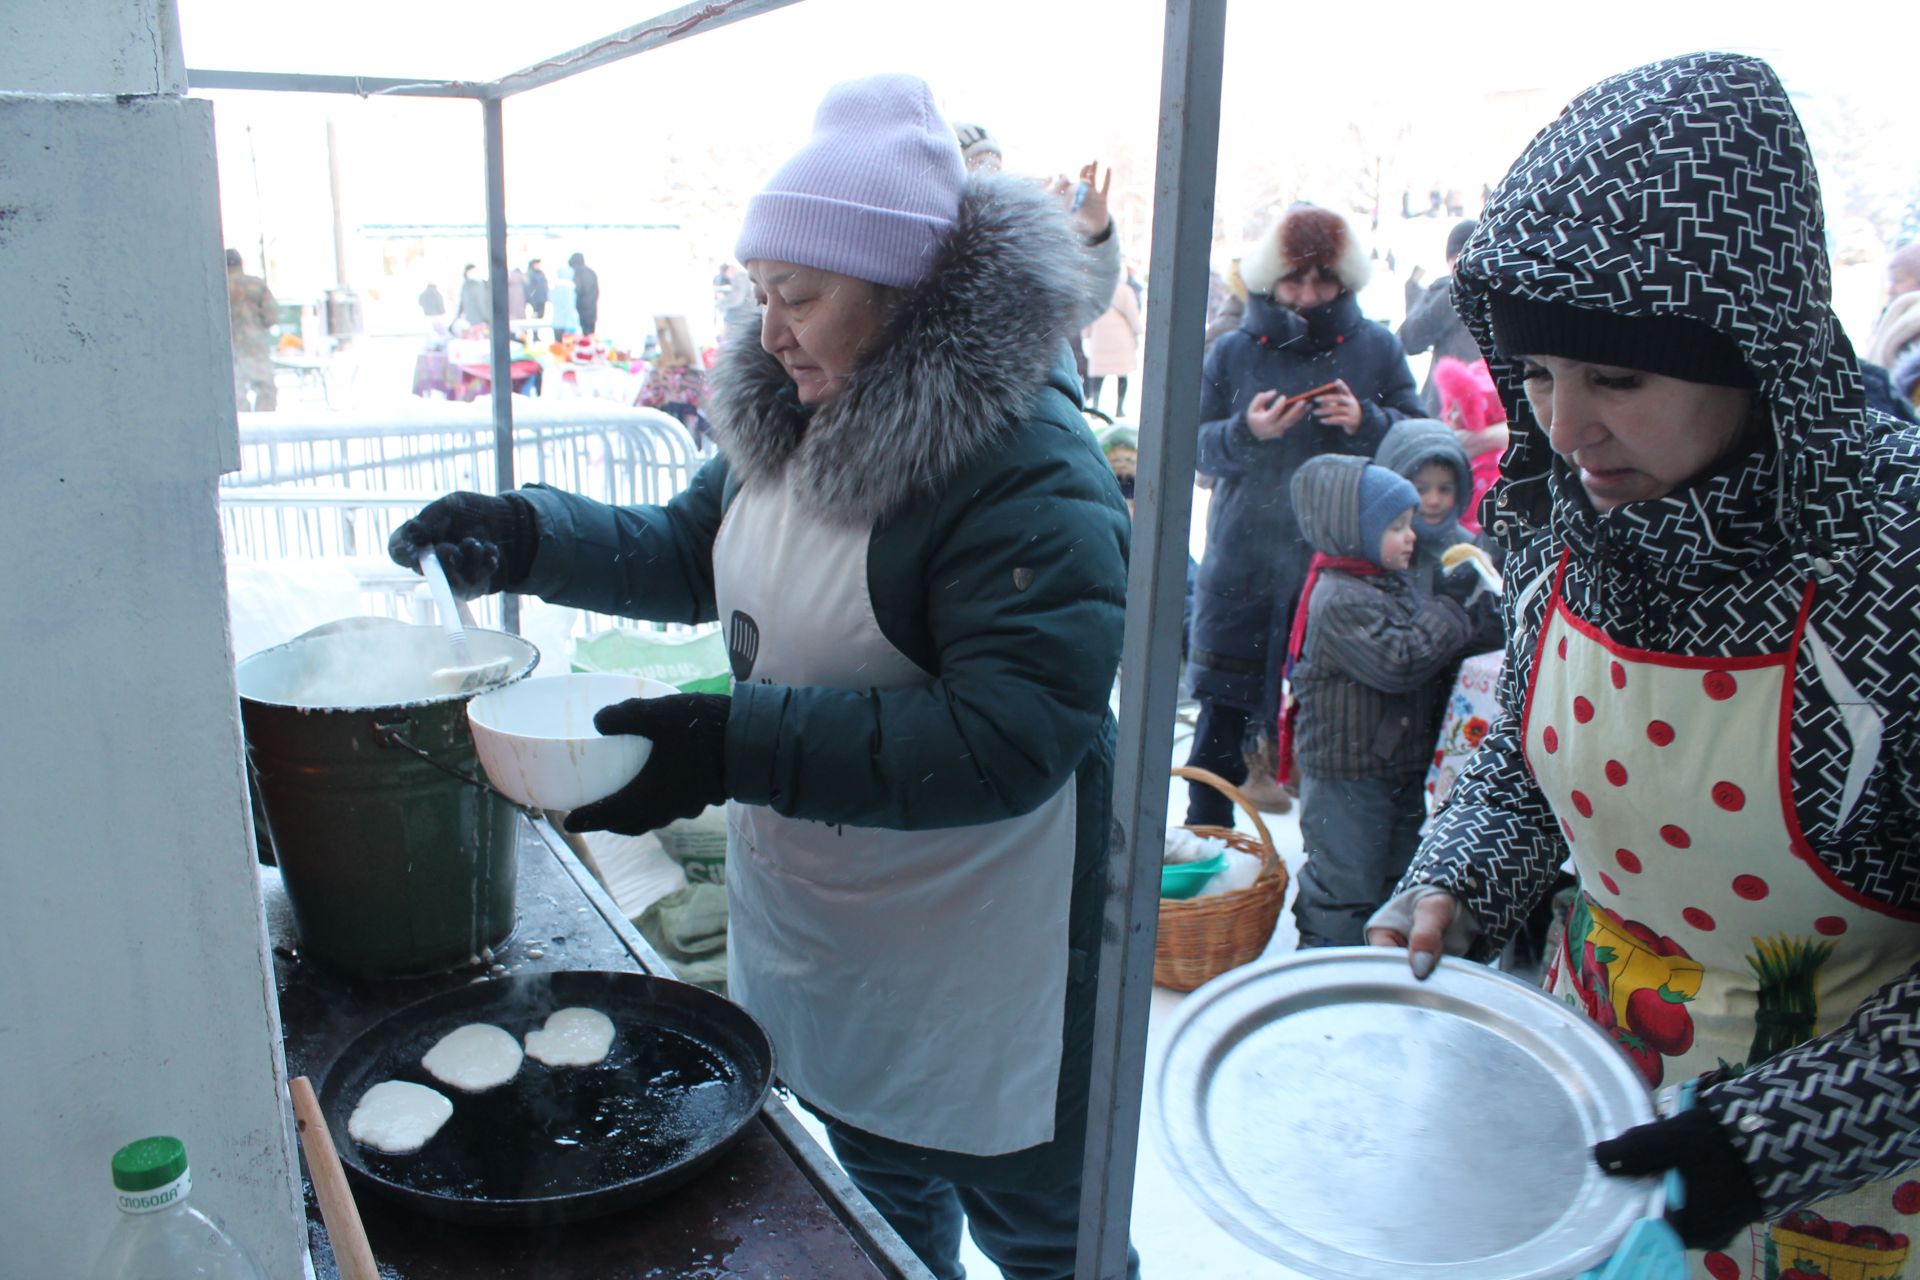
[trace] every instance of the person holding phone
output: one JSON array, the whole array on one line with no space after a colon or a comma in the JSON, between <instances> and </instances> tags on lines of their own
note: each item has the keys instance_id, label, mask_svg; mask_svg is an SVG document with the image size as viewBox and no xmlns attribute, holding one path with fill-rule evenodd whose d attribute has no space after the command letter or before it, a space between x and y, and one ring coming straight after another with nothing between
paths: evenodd
<instances>
[{"instance_id":1,"label":"person holding phone","mask_svg":"<svg viewBox=\"0 0 1920 1280\"><path fill-rule=\"evenodd\" d=\"M1276 812L1290 805L1274 778L1273 734L1280 698L1280 668L1294 608L1312 554L1293 511L1289 489L1292 476L1308 459L1331 452L1370 457L1394 421L1424 415L1402 346L1385 327L1362 317L1355 294L1371 278L1371 258L1345 217L1304 202L1284 210L1240 256L1239 273L1248 293L1239 328L1220 337L1207 354L1202 385L1197 470L1215 478L1207 544L1196 585L1190 656L1199 715L1189 763L1246 786L1256 802ZM1212 787L1193 785L1189 790L1188 824L1232 825L1232 803Z\"/></svg>"}]
</instances>

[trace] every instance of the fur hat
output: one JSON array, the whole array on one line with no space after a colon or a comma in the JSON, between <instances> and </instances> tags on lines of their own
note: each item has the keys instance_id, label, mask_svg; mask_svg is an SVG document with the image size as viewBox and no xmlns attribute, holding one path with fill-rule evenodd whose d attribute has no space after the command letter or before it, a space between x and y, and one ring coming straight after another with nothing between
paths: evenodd
<instances>
[{"instance_id":1,"label":"fur hat","mask_svg":"<svg viewBox=\"0 0 1920 1280\"><path fill-rule=\"evenodd\" d=\"M1357 293L1371 279L1371 261L1350 223L1338 213L1299 202L1280 215L1240 256L1240 276L1252 293L1269 294L1277 282L1300 271L1318 267L1328 269L1349 292Z\"/></svg>"},{"instance_id":2,"label":"fur hat","mask_svg":"<svg viewBox=\"0 0 1920 1280\"><path fill-rule=\"evenodd\" d=\"M913 286L925 277L959 213L966 172L954 133L935 105L929 86L914 76L893 74L842 83L831 88L816 113L813 136L751 200L733 256L742 263L757 259L793 263L892 287Z\"/></svg>"}]
</instances>

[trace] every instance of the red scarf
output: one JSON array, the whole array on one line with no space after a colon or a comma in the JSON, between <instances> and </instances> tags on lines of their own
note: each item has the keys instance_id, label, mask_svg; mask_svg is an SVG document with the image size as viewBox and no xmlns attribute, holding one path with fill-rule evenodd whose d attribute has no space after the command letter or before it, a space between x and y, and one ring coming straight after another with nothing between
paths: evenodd
<instances>
[{"instance_id":1,"label":"red scarf","mask_svg":"<svg viewBox=\"0 0 1920 1280\"><path fill-rule=\"evenodd\" d=\"M1377 576L1385 572L1381 566L1361 557L1335 556L1316 552L1312 558L1294 613L1282 677L1289 681L1302 649L1308 624L1309 605L1321 570L1334 570L1362 577ZM1294 738L1298 704L1289 687L1284 697L1283 707L1277 727L1277 781L1284 784L1291 781L1294 775Z\"/></svg>"}]
</instances>

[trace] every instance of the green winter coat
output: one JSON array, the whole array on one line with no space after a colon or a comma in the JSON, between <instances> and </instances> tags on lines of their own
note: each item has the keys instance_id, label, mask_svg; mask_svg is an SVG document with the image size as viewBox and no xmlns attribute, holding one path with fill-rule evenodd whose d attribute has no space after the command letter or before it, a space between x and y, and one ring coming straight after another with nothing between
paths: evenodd
<instances>
[{"instance_id":1,"label":"green winter coat","mask_svg":"<svg viewBox=\"0 0 1920 1280\"><path fill-rule=\"evenodd\" d=\"M1076 787L1076 841L1068 932L1070 964L1056 1138L1026 1162L1035 1186L1078 1172L1109 827L1114 724L1108 705L1124 628L1129 518L1115 481L1080 412L1078 381L1065 341L1084 282L1087 256L1043 194L1014 178L974 175L955 226L925 282L906 292L886 330L834 400L811 413L796 402L791 381L748 329L732 336L711 378L708 411L723 451L665 506L616 508L540 485L524 488L540 531L530 575L514 589L594 612L690 624L717 620L712 544L734 492L760 481L789 481L818 516L868 530L867 583L881 634L935 679L927 687L870 690L737 683L729 721L725 770L730 798L795 818L853 827L919 830L984 824L1031 813L1072 781ZM969 1179L986 1159L949 1154L949 1176Z\"/></svg>"},{"instance_id":2,"label":"green winter coat","mask_svg":"<svg viewBox=\"0 0 1920 1280\"><path fill-rule=\"evenodd\" d=\"M728 728L727 775L732 799L827 823L908 830L989 822L1030 812L1079 771L1081 840L1105 848L1113 730L1109 701L1123 626L1128 523L1123 499L1079 412L1072 359L1064 346L1045 386L1035 391L998 450L961 468L937 500L908 508L873 530L868 553L869 587L880 629L894 647L939 678L930 690L851 691L737 684ZM689 624L716 621L711 545L737 482L724 455L706 463L686 490L661 507L614 507L539 484L519 491L534 506L541 536L530 576L516 588L554 603L612 615Z\"/></svg>"}]
</instances>

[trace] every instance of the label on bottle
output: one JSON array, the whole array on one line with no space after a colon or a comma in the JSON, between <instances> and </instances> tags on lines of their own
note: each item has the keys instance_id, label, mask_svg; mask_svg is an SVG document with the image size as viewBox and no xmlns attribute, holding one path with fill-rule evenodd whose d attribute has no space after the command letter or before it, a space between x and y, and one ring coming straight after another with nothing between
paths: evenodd
<instances>
[{"instance_id":1,"label":"label on bottle","mask_svg":"<svg viewBox=\"0 0 1920 1280\"><path fill-rule=\"evenodd\" d=\"M166 1208L185 1198L191 1191L191 1174L189 1170L175 1180L161 1186L137 1192L116 1190L118 1208L123 1212L131 1214L141 1214L153 1212Z\"/></svg>"}]
</instances>

